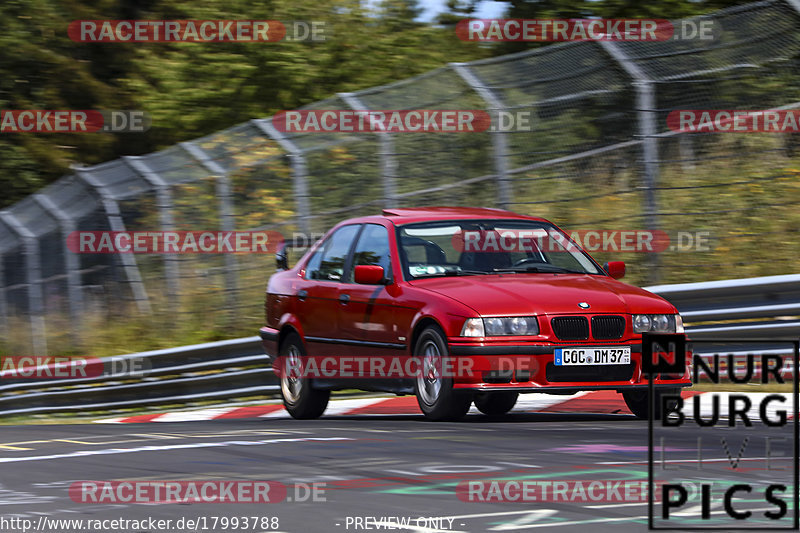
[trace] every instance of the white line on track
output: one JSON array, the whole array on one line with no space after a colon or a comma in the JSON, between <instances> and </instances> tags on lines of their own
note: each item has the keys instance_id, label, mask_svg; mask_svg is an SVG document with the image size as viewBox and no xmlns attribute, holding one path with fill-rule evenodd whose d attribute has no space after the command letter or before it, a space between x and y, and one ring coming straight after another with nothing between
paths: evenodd
<instances>
[{"instance_id":1,"label":"white line on track","mask_svg":"<svg viewBox=\"0 0 800 533\"><path fill-rule=\"evenodd\" d=\"M184 412L178 411L166 413L154 419L153 422L175 422L198 421L207 420L231 411L232 410L226 407L224 408L211 408Z\"/></svg>"},{"instance_id":2,"label":"white line on track","mask_svg":"<svg viewBox=\"0 0 800 533\"><path fill-rule=\"evenodd\" d=\"M82 450L68 453L38 456L28 456L8 458L0 458L0 463L4 463L61 459L101 455L112 455L152 451L166 451L186 449L254 445L276 444L298 442L341 441L351 441L356 439L341 437L309 437L305 438L292 438L246 441L242 440L169 445L157 446L147 446L132 448L121 448Z\"/></svg>"}]
</instances>

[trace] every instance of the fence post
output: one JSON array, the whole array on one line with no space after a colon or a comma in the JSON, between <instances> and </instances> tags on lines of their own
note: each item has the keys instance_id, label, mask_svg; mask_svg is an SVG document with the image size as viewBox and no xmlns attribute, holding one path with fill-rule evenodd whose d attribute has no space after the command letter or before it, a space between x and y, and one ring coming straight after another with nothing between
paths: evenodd
<instances>
[{"instance_id":1,"label":"fence post","mask_svg":"<svg viewBox=\"0 0 800 533\"><path fill-rule=\"evenodd\" d=\"M493 145L495 168L497 177L498 193L497 201L500 208L509 210L513 195L512 184L508 171L509 160L507 133L494 129L490 133ZM482 82L466 63L449 63L454 70L486 103L492 117L492 128L497 128L500 123L500 113L505 107L499 96Z\"/></svg>"},{"instance_id":2,"label":"fence post","mask_svg":"<svg viewBox=\"0 0 800 533\"><path fill-rule=\"evenodd\" d=\"M5 278L4 262L4 258L3 254L0 254L0 321L3 321L0 325L0 334L5 339L9 339L8 314L7 294Z\"/></svg>"},{"instance_id":3,"label":"fence post","mask_svg":"<svg viewBox=\"0 0 800 533\"><path fill-rule=\"evenodd\" d=\"M100 197L111 231L126 232L125 226L118 203L105 188L102 184L96 180L87 170L79 168L72 168L78 178L95 190ZM114 254L122 264L136 304L140 312L149 314L151 310L149 299L140 274L134 254L130 253Z\"/></svg>"},{"instance_id":4,"label":"fence post","mask_svg":"<svg viewBox=\"0 0 800 533\"><path fill-rule=\"evenodd\" d=\"M250 121L266 135L278 143L284 151L288 153L292 163L293 185L297 214L297 221L298 229L310 239L311 233L311 218L307 177L307 171L305 159L303 152L295 143L288 139L272 125L271 119L254 119Z\"/></svg>"},{"instance_id":5,"label":"fence post","mask_svg":"<svg viewBox=\"0 0 800 533\"><path fill-rule=\"evenodd\" d=\"M67 247L67 240L69 236L76 228L75 221L65 212L61 209L45 194L38 193L33 195L33 199L45 210L55 217L59 222L62 240L63 254L67 277L67 291L69 303L69 308L72 325L70 332L74 346L80 347L82 340L82 323L83 301L80 270L78 256Z\"/></svg>"},{"instance_id":6,"label":"fence post","mask_svg":"<svg viewBox=\"0 0 800 533\"><path fill-rule=\"evenodd\" d=\"M171 232L175 230L174 219L172 214L173 204L171 190L168 184L139 157L135 156L123 156L122 158L133 170L154 187L156 192L161 228L163 232ZM167 293L170 307L173 312L178 310L179 306L180 283L179 258L176 253L164 253L164 264L167 287Z\"/></svg>"},{"instance_id":7,"label":"fence post","mask_svg":"<svg viewBox=\"0 0 800 533\"><path fill-rule=\"evenodd\" d=\"M656 187L658 183L659 165L657 111L655 97L655 89L652 81L644 72L621 48L617 43L609 41L597 41L600 46L620 65L633 80L633 85L636 92L636 110L638 119L639 135L642 140L642 148L644 175L643 180L645 199L644 213L645 225L648 230L654 231L658 229L658 207ZM652 284L658 283L660 276L660 261L657 253L649 253L648 257L649 267L647 274L647 283Z\"/></svg>"},{"instance_id":8,"label":"fence post","mask_svg":"<svg viewBox=\"0 0 800 533\"><path fill-rule=\"evenodd\" d=\"M235 220L231 195L230 181L227 170L198 146L191 142L183 142L179 145L215 177L215 190L219 201L220 229L225 232L235 232ZM238 291L237 275L238 273L237 260L234 254L228 252L225 257L226 305L230 313L230 318L233 318L238 299L237 295Z\"/></svg>"},{"instance_id":9,"label":"fence post","mask_svg":"<svg viewBox=\"0 0 800 533\"><path fill-rule=\"evenodd\" d=\"M45 323L43 312L43 301L41 271L41 255L38 241L35 235L8 211L0 211L0 219L15 233L19 236L23 243L27 274L28 295L31 330L31 342L34 355L43 356L47 354L47 347Z\"/></svg>"},{"instance_id":10,"label":"fence post","mask_svg":"<svg viewBox=\"0 0 800 533\"><path fill-rule=\"evenodd\" d=\"M384 208L396 207L397 201L397 191L396 187L397 169L397 161L395 157L394 144L392 136L388 132L382 131L377 133L379 140L379 153L381 168L381 176L384 196L383 201ZM354 93L337 93L337 96L341 98L352 110L359 111L368 109L362 101Z\"/></svg>"}]
</instances>

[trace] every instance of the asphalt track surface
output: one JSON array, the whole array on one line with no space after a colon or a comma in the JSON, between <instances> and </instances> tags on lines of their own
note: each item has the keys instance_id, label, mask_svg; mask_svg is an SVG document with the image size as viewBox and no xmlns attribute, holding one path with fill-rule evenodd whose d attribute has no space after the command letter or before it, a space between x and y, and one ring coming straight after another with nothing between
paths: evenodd
<instances>
[{"instance_id":1,"label":"asphalt track surface","mask_svg":"<svg viewBox=\"0 0 800 533\"><path fill-rule=\"evenodd\" d=\"M116 528L120 532L195 531L174 525L181 518L205 518L205 531L257 531L314 532L363 531L594 531L646 531L649 504L645 501L491 502L465 501L456 495L456 486L463 480L647 480L647 423L628 414L514 413L498 420L472 414L459 422L437 423L425 421L421 415L324 417L310 422L285 419L224 419L183 423L3 426L0 450L0 525L2 531L24 531L12 518L27 519L41 531L69 531L88 530L54 526L50 519L172 519L169 527ZM794 427L791 423L777 428L761 426L700 428L691 423L677 428L657 428L655 459L660 461L660 437L665 437L665 465L679 470L656 470L656 480L713 480L716 498L718 485L726 480L752 483L755 492L736 501L740 510L752 509L756 517L777 507L764 501L762 483L786 483L787 517L769 526L791 526L794 512L792 451ZM274 503L79 503L70 498L68 487L79 480L270 480L288 485L287 500ZM700 507L688 503L668 525L679 527L716 526L728 531L733 525L718 499L714 500L709 520L700 520ZM267 517L257 525L222 528L221 517ZM326 483L315 501L295 501L308 496L303 484ZM771 464L766 464L765 435L773 437ZM703 469L697 470L697 437L701 437ZM729 456L720 441L725 437ZM736 468L730 466L742 455Z\"/></svg>"}]
</instances>

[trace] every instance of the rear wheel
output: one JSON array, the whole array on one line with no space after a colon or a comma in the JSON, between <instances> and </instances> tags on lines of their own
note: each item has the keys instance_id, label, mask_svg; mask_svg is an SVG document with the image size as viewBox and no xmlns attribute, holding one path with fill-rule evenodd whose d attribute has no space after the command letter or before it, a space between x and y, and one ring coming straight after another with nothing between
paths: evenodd
<instances>
[{"instance_id":1,"label":"rear wheel","mask_svg":"<svg viewBox=\"0 0 800 533\"><path fill-rule=\"evenodd\" d=\"M426 418L437 421L446 420L456 420L462 418L470 408L472 398L471 394L457 391L453 387L453 378L445 375L442 369L454 367L446 363L449 357L444 335L438 327L432 326L425 329L420 335L415 347L414 353L420 362L420 371L415 380L415 391L419 405Z\"/></svg>"},{"instance_id":2,"label":"rear wheel","mask_svg":"<svg viewBox=\"0 0 800 533\"><path fill-rule=\"evenodd\" d=\"M490 416L497 416L505 414L513 408L517 401L519 394L516 392L489 392L485 393L476 393L474 399L474 404L479 411Z\"/></svg>"},{"instance_id":3,"label":"rear wheel","mask_svg":"<svg viewBox=\"0 0 800 533\"><path fill-rule=\"evenodd\" d=\"M647 389L637 389L622 392L623 397L628 407L633 414L639 418L647 420L649 417L649 406L648 402L649 392ZM681 388L658 388L654 390L655 394L654 415L656 420L661 419L662 413L662 396L669 395L680 395Z\"/></svg>"},{"instance_id":4,"label":"rear wheel","mask_svg":"<svg viewBox=\"0 0 800 533\"><path fill-rule=\"evenodd\" d=\"M305 353L302 341L297 333L290 333L281 345L279 362L281 371L280 384L284 406L291 416L296 419L312 419L320 417L326 409L330 395L330 391L313 389L309 379L302 376L303 360Z\"/></svg>"}]
</instances>

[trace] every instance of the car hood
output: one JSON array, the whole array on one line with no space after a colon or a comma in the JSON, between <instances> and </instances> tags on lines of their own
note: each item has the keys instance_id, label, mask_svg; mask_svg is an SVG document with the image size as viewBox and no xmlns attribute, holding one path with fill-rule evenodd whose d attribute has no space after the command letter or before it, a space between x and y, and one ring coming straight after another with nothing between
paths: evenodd
<instances>
[{"instance_id":1,"label":"car hood","mask_svg":"<svg viewBox=\"0 0 800 533\"><path fill-rule=\"evenodd\" d=\"M676 313L675 308L665 300L647 291L618 281L606 276L564 274L524 273L519 274L485 275L421 279L410 282L413 286L443 295L465 304L484 316L563 314L626 313ZM590 308L584 310L577 305L581 302L589 303Z\"/></svg>"}]
</instances>

